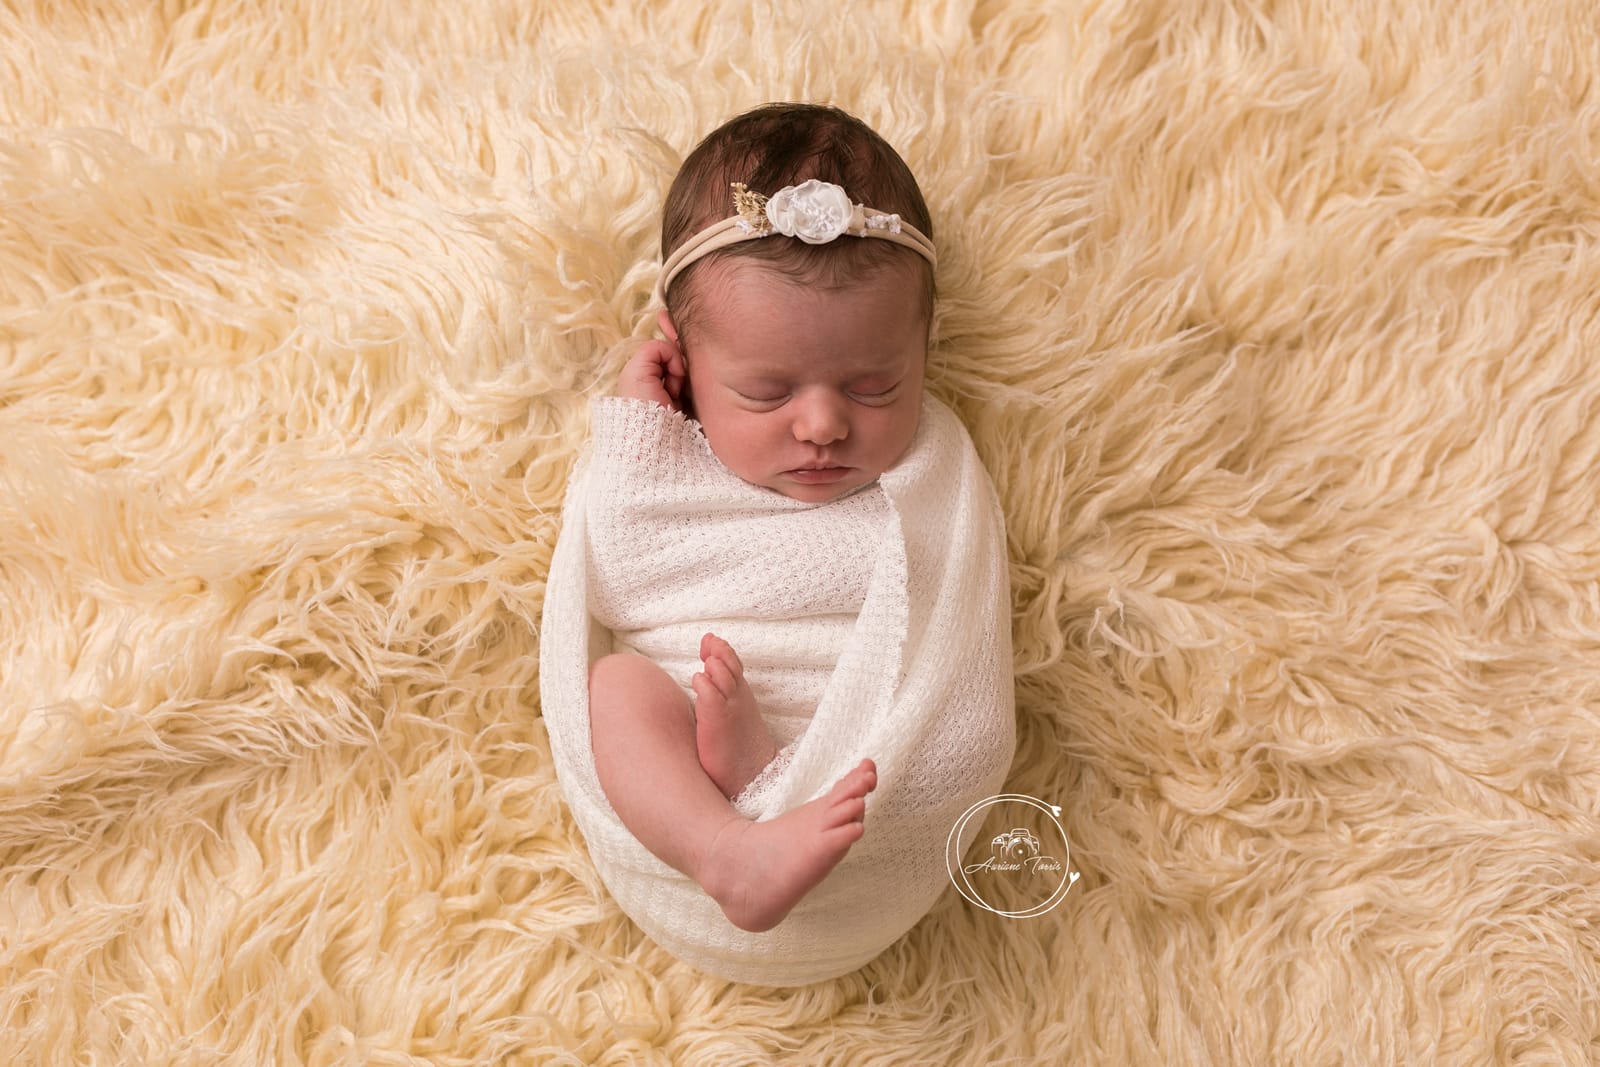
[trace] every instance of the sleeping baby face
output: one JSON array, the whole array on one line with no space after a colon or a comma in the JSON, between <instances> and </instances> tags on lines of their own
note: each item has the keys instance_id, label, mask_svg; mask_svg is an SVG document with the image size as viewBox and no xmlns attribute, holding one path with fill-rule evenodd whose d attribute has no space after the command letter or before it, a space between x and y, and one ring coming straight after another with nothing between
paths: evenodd
<instances>
[{"instance_id":1,"label":"sleeping baby face","mask_svg":"<svg viewBox=\"0 0 1600 1067\"><path fill-rule=\"evenodd\" d=\"M744 480L801 501L824 503L873 482L904 455L918 426L929 325L916 264L880 268L845 289L828 289L792 280L756 262L732 259L708 265L697 284L706 286L686 353L694 412L718 460Z\"/></svg>"}]
</instances>

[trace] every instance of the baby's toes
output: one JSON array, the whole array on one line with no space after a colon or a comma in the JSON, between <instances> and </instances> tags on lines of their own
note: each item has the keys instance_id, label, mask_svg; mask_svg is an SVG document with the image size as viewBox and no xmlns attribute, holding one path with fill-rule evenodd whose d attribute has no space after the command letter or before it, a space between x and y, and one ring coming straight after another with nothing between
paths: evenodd
<instances>
[{"instance_id":1,"label":"baby's toes","mask_svg":"<svg viewBox=\"0 0 1600 1067\"><path fill-rule=\"evenodd\" d=\"M702 661L721 660L737 675L742 676L743 667L742 662L730 644L713 633L708 633L703 636L700 651Z\"/></svg>"},{"instance_id":2,"label":"baby's toes","mask_svg":"<svg viewBox=\"0 0 1600 1067\"><path fill-rule=\"evenodd\" d=\"M716 687L726 698L732 698L743 681L742 673L718 655L705 661L705 672Z\"/></svg>"},{"instance_id":3,"label":"baby's toes","mask_svg":"<svg viewBox=\"0 0 1600 1067\"><path fill-rule=\"evenodd\" d=\"M863 798L877 788L877 772L875 764L869 759L864 760L837 782L833 791L835 798L841 801Z\"/></svg>"},{"instance_id":4,"label":"baby's toes","mask_svg":"<svg viewBox=\"0 0 1600 1067\"><path fill-rule=\"evenodd\" d=\"M714 681L704 672L694 674L691 680L691 686L696 694L697 702L697 707L704 704L708 710L715 707L720 707L726 699L723 693Z\"/></svg>"}]
</instances>

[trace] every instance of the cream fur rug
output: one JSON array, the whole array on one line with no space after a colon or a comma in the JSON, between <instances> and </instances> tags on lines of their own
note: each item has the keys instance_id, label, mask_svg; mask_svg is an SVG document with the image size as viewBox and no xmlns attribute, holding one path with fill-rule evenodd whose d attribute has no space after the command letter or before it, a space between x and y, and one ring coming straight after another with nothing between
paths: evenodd
<instances>
[{"instance_id":1,"label":"cream fur rug","mask_svg":"<svg viewBox=\"0 0 1600 1067\"><path fill-rule=\"evenodd\" d=\"M801 5L614 2L9 2L0 7L0 1063L162 1063L1586 1063L1600 1054L1600 54L1593 2L922 2ZM783 97L837 101L883 131L921 176L939 229L943 302L932 387L962 414L993 473L1010 521L1020 734L1010 789L1061 804L1078 885L1043 917L1003 919L950 892L912 933L860 973L785 993L702 978L644 940L604 893L558 794L536 698L537 625L563 485L587 429L586 397L611 386L624 337L646 332L658 207L678 158L735 110Z\"/></svg>"}]
</instances>

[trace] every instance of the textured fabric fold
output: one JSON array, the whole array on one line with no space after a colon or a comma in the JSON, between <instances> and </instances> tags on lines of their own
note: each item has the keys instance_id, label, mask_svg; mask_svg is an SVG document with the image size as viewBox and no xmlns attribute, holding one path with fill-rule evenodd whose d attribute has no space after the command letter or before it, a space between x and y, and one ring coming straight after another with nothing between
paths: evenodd
<instances>
[{"instance_id":1,"label":"textured fabric fold","mask_svg":"<svg viewBox=\"0 0 1600 1067\"><path fill-rule=\"evenodd\" d=\"M944 405L925 397L920 428L906 456L867 490L819 508L742 482L715 459L696 424L652 404L611 398L597 402L594 439L571 479L546 597L541 638L541 699L559 779L600 875L625 912L659 944L695 967L739 981L788 986L835 977L871 960L924 916L948 884L944 855L950 827L971 803L1000 789L1014 753L1014 718L1005 541L996 495L962 425ZM863 757L877 762L880 783L867 802L866 833L837 868L773 930L758 934L737 929L697 885L650 854L617 819L596 776L588 726L587 664L641 633L668 659L706 629L724 630L737 651L788 646L795 673L828 663L812 691L815 706L768 719L784 752L737 800L742 814L767 820L823 794ZM628 543L640 546L628 581L596 572L623 551L606 519L619 487L606 473L611 464L653 465L660 476L630 487Z\"/></svg>"}]
</instances>

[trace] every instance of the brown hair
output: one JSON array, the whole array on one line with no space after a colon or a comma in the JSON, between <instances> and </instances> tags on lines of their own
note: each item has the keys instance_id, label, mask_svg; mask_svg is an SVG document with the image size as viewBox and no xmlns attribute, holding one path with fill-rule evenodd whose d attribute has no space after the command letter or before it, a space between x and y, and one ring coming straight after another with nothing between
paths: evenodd
<instances>
[{"instance_id":1,"label":"brown hair","mask_svg":"<svg viewBox=\"0 0 1600 1067\"><path fill-rule=\"evenodd\" d=\"M932 220L915 178L899 154L865 123L836 107L774 102L743 113L709 133L683 162L669 190L663 210L662 259L700 230L732 214L730 183L743 181L752 191L770 195L783 187L814 178L842 186L853 200L880 211L895 213L933 239ZM692 264L674 279L665 294L668 311L681 336L694 313L696 269L709 260L725 257L755 258L787 277L830 288L847 286L867 272L909 257L921 265L926 313L931 314L935 292L932 266L913 251L887 241L851 238L814 246L791 238L739 242Z\"/></svg>"}]
</instances>

